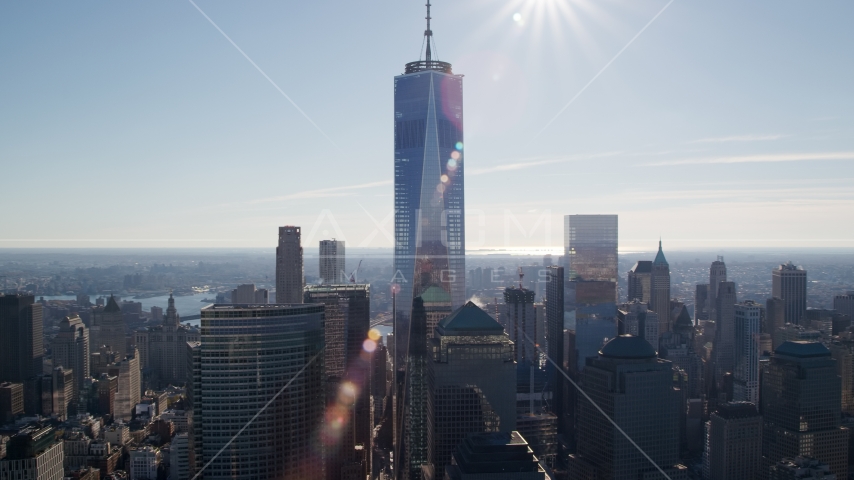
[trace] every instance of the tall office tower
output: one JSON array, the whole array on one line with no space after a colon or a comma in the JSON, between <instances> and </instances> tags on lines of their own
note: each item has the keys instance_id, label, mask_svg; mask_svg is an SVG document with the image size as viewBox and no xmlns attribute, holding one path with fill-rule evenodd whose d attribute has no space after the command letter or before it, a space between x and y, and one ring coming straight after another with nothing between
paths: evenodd
<instances>
[{"instance_id":1,"label":"tall office tower","mask_svg":"<svg viewBox=\"0 0 854 480\"><path fill-rule=\"evenodd\" d=\"M659 314L649 309L646 303L642 303L637 300L635 300L630 303L619 305L617 313L617 317L622 327L619 333L633 335L644 339L658 351L659 349L659 339L661 335L660 327L661 323Z\"/></svg>"},{"instance_id":2,"label":"tall office tower","mask_svg":"<svg viewBox=\"0 0 854 480\"><path fill-rule=\"evenodd\" d=\"M544 470L525 439L518 432L483 433L469 435L454 451L450 465L446 468L443 478L447 480L543 480L547 478Z\"/></svg>"},{"instance_id":3,"label":"tall office tower","mask_svg":"<svg viewBox=\"0 0 854 480\"><path fill-rule=\"evenodd\" d=\"M252 304L264 304L268 303L268 291L265 289L256 289L255 284L244 284L239 286L231 292L231 304L241 304L245 305Z\"/></svg>"},{"instance_id":4,"label":"tall office tower","mask_svg":"<svg viewBox=\"0 0 854 480\"><path fill-rule=\"evenodd\" d=\"M854 321L854 291L849 291L844 295L838 295L834 297L833 309L839 313L848 316Z\"/></svg>"},{"instance_id":5,"label":"tall office tower","mask_svg":"<svg viewBox=\"0 0 854 480\"><path fill-rule=\"evenodd\" d=\"M303 258L303 250L301 244L301 227L291 226L279 227L278 245L276 251L276 293L275 300L277 305L302 303L303 298L304 279Z\"/></svg>"},{"instance_id":6,"label":"tall office tower","mask_svg":"<svg viewBox=\"0 0 854 480\"><path fill-rule=\"evenodd\" d=\"M592 280L617 282L618 276L618 215L566 215L564 219L565 259L567 266L567 277L569 281L580 280Z\"/></svg>"},{"instance_id":7,"label":"tall office tower","mask_svg":"<svg viewBox=\"0 0 854 480\"><path fill-rule=\"evenodd\" d=\"M34 303L34 295L0 295L0 358L0 381L8 381L22 383L29 379L42 373L42 361L44 353L43 340L43 313L41 304Z\"/></svg>"},{"instance_id":8,"label":"tall office tower","mask_svg":"<svg viewBox=\"0 0 854 480\"><path fill-rule=\"evenodd\" d=\"M651 280L653 266L651 261L642 261L637 262L628 273L627 298L627 302L634 300L638 300L648 304L651 300L652 285Z\"/></svg>"},{"instance_id":9,"label":"tall office tower","mask_svg":"<svg viewBox=\"0 0 854 480\"><path fill-rule=\"evenodd\" d=\"M709 318L712 320L716 320L717 316L716 309L719 286L721 282L726 282L727 278L726 273L726 266L722 256L718 256L716 261L711 264L708 291Z\"/></svg>"},{"instance_id":10,"label":"tall office tower","mask_svg":"<svg viewBox=\"0 0 854 480\"><path fill-rule=\"evenodd\" d=\"M564 392L564 376L552 362L563 368L563 360L565 356L564 343L564 318L565 314L564 295L564 268L560 266L552 266L547 268L546 315L547 332L546 339L546 349L548 357L551 361L547 362L546 369L553 396L552 409L559 419L558 430L561 434L565 433L564 415L568 409Z\"/></svg>"},{"instance_id":11,"label":"tall office tower","mask_svg":"<svg viewBox=\"0 0 854 480\"><path fill-rule=\"evenodd\" d=\"M203 465L211 462L203 473L205 479L224 479L250 475L257 478L301 479L323 479L324 475L318 432L323 422L325 408L323 351L324 343L324 306L268 304L264 306L212 305L201 309L202 338L199 348L200 376L199 395L193 398L194 412L205 412L202 419L193 416L196 427L201 419ZM215 455L230 441L229 447L214 459ZM264 408L281 389L281 395ZM234 436L246 425L240 436ZM294 382L282 390L289 381Z\"/></svg>"},{"instance_id":12,"label":"tall office tower","mask_svg":"<svg viewBox=\"0 0 854 480\"><path fill-rule=\"evenodd\" d=\"M783 458L793 458L799 456L810 456L830 465L832 473L843 479L848 476L848 429L841 427L840 382L830 351L822 344L815 342L787 342L780 345L763 369L760 398L763 418L762 448L763 462L762 468L765 472Z\"/></svg>"},{"instance_id":13,"label":"tall office tower","mask_svg":"<svg viewBox=\"0 0 854 480\"><path fill-rule=\"evenodd\" d=\"M322 284L330 284L347 283L349 280L345 265L345 241L333 240L321 240L319 243L319 272Z\"/></svg>"},{"instance_id":14,"label":"tall office tower","mask_svg":"<svg viewBox=\"0 0 854 480\"><path fill-rule=\"evenodd\" d=\"M709 284L697 284L696 287L695 294L694 317L697 324L710 320L709 311Z\"/></svg>"},{"instance_id":15,"label":"tall office tower","mask_svg":"<svg viewBox=\"0 0 854 480\"><path fill-rule=\"evenodd\" d=\"M709 480L754 480L758 472L761 458L761 446L762 418L754 404L746 402L733 402L718 405L717 410L710 415L710 419L707 425L708 430L707 441Z\"/></svg>"},{"instance_id":16,"label":"tall office tower","mask_svg":"<svg viewBox=\"0 0 854 480\"><path fill-rule=\"evenodd\" d=\"M763 314L763 307L759 304L750 300L734 304L734 355L733 388L733 400L747 402L758 405L759 398L759 358L760 354L758 338L761 332L760 327Z\"/></svg>"},{"instance_id":17,"label":"tall office tower","mask_svg":"<svg viewBox=\"0 0 854 480\"><path fill-rule=\"evenodd\" d=\"M623 431L672 479L687 479L687 469L679 463L679 443L680 392L674 388L672 363L657 358L655 349L644 339L629 335L623 335L610 340L601 350L598 357L587 359L587 364L581 375L581 387ZM579 401L577 407L577 453L570 455L569 478L595 478L618 479L659 478L656 467L630 442L589 401Z\"/></svg>"},{"instance_id":18,"label":"tall office tower","mask_svg":"<svg viewBox=\"0 0 854 480\"><path fill-rule=\"evenodd\" d=\"M567 284L565 301L572 306L566 309L574 309L576 322L575 353L574 363L580 370L586 367L585 359L592 356L596 356L600 348L609 340L618 335L616 296L616 283L608 281L572 281Z\"/></svg>"},{"instance_id":19,"label":"tall office tower","mask_svg":"<svg viewBox=\"0 0 854 480\"><path fill-rule=\"evenodd\" d=\"M509 287L504 290L505 312L501 317L503 325L515 346L515 361L519 363L528 362L539 363L535 344L537 336L534 306L534 292L523 288Z\"/></svg>"},{"instance_id":20,"label":"tall office tower","mask_svg":"<svg viewBox=\"0 0 854 480\"><path fill-rule=\"evenodd\" d=\"M514 345L500 324L470 301L437 324L434 338L430 338L428 366L428 459L427 470L431 470L433 478L441 478L446 466L450 464L453 451L468 434L486 432L510 432L516 429L516 389L514 383L507 380L515 377Z\"/></svg>"},{"instance_id":21,"label":"tall office tower","mask_svg":"<svg viewBox=\"0 0 854 480\"><path fill-rule=\"evenodd\" d=\"M423 276L429 274L430 282L439 286L451 295L453 308L461 306L465 299L465 263L463 115L463 76L453 74L451 64L433 58L434 47L430 25L430 5L427 9L427 27L424 33L425 50L423 59L405 64L405 73L394 78L394 114L395 236L394 281L400 289L398 296L398 322L407 330L413 299L421 295L426 288ZM407 338L399 336L397 341L406 345Z\"/></svg>"},{"instance_id":22,"label":"tall office tower","mask_svg":"<svg viewBox=\"0 0 854 480\"><path fill-rule=\"evenodd\" d=\"M304 304L325 304L325 321L324 326L325 342L324 361L326 368L327 404L344 415L341 428L330 433L325 440L327 478L338 478L342 476L342 469L357 469L361 466L367 476L367 464L363 465L356 450L371 452L370 393L371 362L369 358L364 358L363 343L368 337L370 326L370 284L307 285L304 295ZM341 390L351 388L355 395L347 397L347 402L342 402Z\"/></svg>"},{"instance_id":23,"label":"tall office tower","mask_svg":"<svg viewBox=\"0 0 854 480\"><path fill-rule=\"evenodd\" d=\"M651 282L652 286L652 290L649 303L652 310L658 314L659 320L659 335L671 330L671 322L670 293L671 281L669 267L662 250L662 243L660 240L658 251L652 265ZM658 347L654 343L653 347Z\"/></svg>"},{"instance_id":24,"label":"tall office tower","mask_svg":"<svg viewBox=\"0 0 854 480\"><path fill-rule=\"evenodd\" d=\"M50 344L53 356L53 365L72 369L74 373L73 382L74 386L73 397L75 404L73 410L80 413L86 412L85 407L78 410L76 403L86 378L91 376L90 365L90 352L88 328L83 323L78 315L64 317L59 324L59 332Z\"/></svg>"},{"instance_id":25,"label":"tall office tower","mask_svg":"<svg viewBox=\"0 0 854 480\"><path fill-rule=\"evenodd\" d=\"M140 367L149 371L151 384L157 388L164 388L169 385L179 386L186 384L190 372L187 368L186 356L185 351L187 342L197 342L200 338L200 329L188 324L182 325L174 303L174 297L170 294L165 316L160 324L134 332L135 343L140 352Z\"/></svg>"},{"instance_id":26,"label":"tall office tower","mask_svg":"<svg viewBox=\"0 0 854 480\"><path fill-rule=\"evenodd\" d=\"M716 324L716 333L713 350L715 365L715 380L719 388L723 385L723 378L726 373L732 373L735 365L735 327L734 323L736 298L736 287L734 282L720 282L717 289L715 306Z\"/></svg>"},{"instance_id":27,"label":"tall office tower","mask_svg":"<svg viewBox=\"0 0 854 480\"><path fill-rule=\"evenodd\" d=\"M93 327L90 331L90 347L93 352L105 345L109 347L121 359L127 355L126 323L122 312L114 296L112 294L107 301L106 306L99 312L95 312L93 323Z\"/></svg>"},{"instance_id":28,"label":"tall office tower","mask_svg":"<svg viewBox=\"0 0 854 480\"><path fill-rule=\"evenodd\" d=\"M783 264L772 271L772 297L779 298L784 301L784 323L801 324L804 319L806 308L807 284L807 272L801 267L793 265L791 261L786 264Z\"/></svg>"}]
</instances>

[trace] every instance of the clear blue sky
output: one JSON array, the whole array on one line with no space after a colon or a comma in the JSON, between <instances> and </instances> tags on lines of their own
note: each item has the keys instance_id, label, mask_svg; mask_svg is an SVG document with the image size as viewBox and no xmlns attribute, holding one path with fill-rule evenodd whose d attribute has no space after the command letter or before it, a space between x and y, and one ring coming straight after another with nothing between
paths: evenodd
<instances>
[{"instance_id":1,"label":"clear blue sky","mask_svg":"<svg viewBox=\"0 0 854 480\"><path fill-rule=\"evenodd\" d=\"M392 246L393 77L418 56L424 28L423 1L299 2L197 0L198 5L305 113L305 117L189 2L0 2L0 203L3 207L0 247L168 247L273 246L278 225L302 225L308 246L325 237L345 238L351 246ZM435 0L433 27L439 55L465 77L467 246L551 248L562 245L562 215L572 213L619 213L621 249L653 249L660 234L670 250L713 247L854 246L854 28L854 3L849 1L701 2L660 0L591 1L587 0ZM560 116L548 123L610 60L615 59ZM659 11L661 15L614 59Z\"/></svg>"}]
</instances>

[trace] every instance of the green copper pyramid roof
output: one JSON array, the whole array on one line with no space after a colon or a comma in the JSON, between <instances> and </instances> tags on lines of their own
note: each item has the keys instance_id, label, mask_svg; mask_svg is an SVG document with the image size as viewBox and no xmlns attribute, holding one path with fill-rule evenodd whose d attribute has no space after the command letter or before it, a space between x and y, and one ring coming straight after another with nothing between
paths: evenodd
<instances>
[{"instance_id":1,"label":"green copper pyramid roof","mask_svg":"<svg viewBox=\"0 0 854 480\"><path fill-rule=\"evenodd\" d=\"M425 290L420 296L425 304L436 303L451 303L451 298L450 294L438 286L432 285Z\"/></svg>"},{"instance_id":2,"label":"green copper pyramid roof","mask_svg":"<svg viewBox=\"0 0 854 480\"><path fill-rule=\"evenodd\" d=\"M659 247L658 252L653 263L655 265L659 265L661 264L668 265L668 262L667 262L663 253L661 239L659 242Z\"/></svg>"},{"instance_id":3,"label":"green copper pyramid roof","mask_svg":"<svg viewBox=\"0 0 854 480\"><path fill-rule=\"evenodd\" d=\"M118 305L114 297L111 295L104 309L104 312L107 313L121 312L121 308Z\"/></svg>"},{"instance_id":4,"label":"green copper pyramid roof","mask_svg":"<svg viewBox=\"0 0 854 480\"><path fill-rule=\"evenodd\" d=\"M504 328L486 312L472 302L468 302L463 306L457 309L448 316L439 322L438 326L445 331L493 331L497 334L503 332Z\"/></svg>"}]
</instances>

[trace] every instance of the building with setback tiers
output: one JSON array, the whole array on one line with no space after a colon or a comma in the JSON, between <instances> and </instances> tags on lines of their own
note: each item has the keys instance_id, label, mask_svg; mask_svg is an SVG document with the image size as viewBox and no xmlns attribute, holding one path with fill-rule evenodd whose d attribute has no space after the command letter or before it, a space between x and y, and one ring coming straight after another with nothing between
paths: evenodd
<instances>
[{"instance_id":1,"label":"building with setback tiers","mask_svg":"<svg viewBox=\"0 0 854 480\"><path fill-rule=\"evenodd\" d=\"M202 335L198 355L198 389L194 380L193 393L194 429L201 428L201 461L203 465L211 461L204 472L204 479L229 479L239 477L317 480L325 478L318 432L322 424L325 407L323 348L324 305L212 305L201 309ZM264 410L265 405L291 380L290 385ZM214 456L230 441L229 447L214 460ZM247 424L246 429L235 438L236 433ZM200 419L196 412L204 412Z\"/></svg>"},{"instance_id":2,"label":"building with setback tiers","mask_svg":"<svg viewBox=\"0 0 854 480\"><path fill-rule=\"evenodd\" d=\"M90 363L89 331L78 315L64 317L59 324L59 334L52 340L51 345L54 366L62 366L73 370L74 386L73 399L75 403L75 407L86 378L91 376ZM85 407L81 409L73 408L74 412L86 412Z\"/></svg>"},{"instance_id":3,"label":"building with setback tiers","mask_svg":"<svg viewBox=\"0 0 854 480\"><path fill-rule=\"evenodd\" d=\"M446 467L444 474L444 480L546 480L546 475L525 439L518 432L502 433L482 433L470 435L456 448L450 465Z\"/></svg>"},{"instance_id":4,"label":"building with setback tiers","mask_svg":"<svg viewBox=\"0 0 854 480\"><path fill-rule=\"evenodd\" d=\"M582 389L645 453L673 479L687 479L687 468L679 464L679 430L680 392L674 388L673 371L671 362L657 358L655 349L644 339L629 335L622 335L611 340L602 347L598 357L589 358L581 376ZM569 478L589 478L623 480L635 480L639 478L660 478L656 467L586 399L579 398L577 409L577 451L569 457Z\"/></svg>"},{"instance_id":5,"label":"building with setback tiers","mask_svg":"<svg viewBox=\"0 0 854 480\"><path fill-rule=\"evenodd\" d=\"M174 298L170 292L166 314L161 324L134 332L135 343L140 353L140 366L149 373L151 384L160 388L170 385L180 386L186 384L189 375L186 358L186 342L197 342L200 338L200 332L198 328L190 325L182 325L174 303Z\"/></svg>"},{"instance_id":6,"label":"building with setback tiers","mask_svg":"<svg viewBox=\"0 0 854 480\"><path fill-rule=\"evenodd\" d=\"M763 462L760 472L763 478L767 478L768 469L784 458L793 458L799 456L810 456L829 465L831 473L843 479L848 477L848 453L849 431L841 425L841 382L829 350L818 342L786 341L779 346L763 369L760 397L763 418L762 449Z\"/></svg>"},{"instance_id":7,"label":"building with setback tiers","mask_svg":"<svg viewBox=\"0 0 854 480\"><path fill-rule=\"evenodd\" d=\"M516 387L512 380L516 374L516 366L513 357L513 345L503 327L483 310L469 302L441 321L435 328L435 335L429 342L428 377L428 469L433 478L439 478L451 461L452 452L468 434L486 432L510 432L516 429Z\"/></svg>"}]
</instances>

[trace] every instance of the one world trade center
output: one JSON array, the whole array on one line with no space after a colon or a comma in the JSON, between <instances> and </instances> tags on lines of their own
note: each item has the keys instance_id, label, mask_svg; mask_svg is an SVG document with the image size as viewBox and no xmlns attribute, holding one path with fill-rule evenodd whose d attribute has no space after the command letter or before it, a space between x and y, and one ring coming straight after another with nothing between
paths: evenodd
<instances>
[{"instance_id":1,"label":"one world trade center","mask_svg":"<svg viewBox=\"0 0 854 480\"><path fill-rule=\"evenodd\" d=\"M405 73L394 78L394 110L395 274L393 282L396 286L398 318L404 328L411 314L412 300L436 286L449 295L452 309L461 306L465 299L464 158L463 129L463 76L453 74L451 64L434 59L428 4L427 29L425 33L426 48L422 59L405 64Z\"/></svg>"},{"instance_id":2,"label":"one world trade center","mask_svg":"<svg viewBox=\"0 0 854 480\"><path fill-rule=\"evenodd\" d=\"M465 301L464 167L462 75L453 75L451 64L434 59L435 48L430 27L430 5L428 0L423 56L419 60L405 64L405 73L394 78L395 270L393 285L396 291L394 337L395 386L395 479L421 479L421 469L428 464L427 431L427 407L426 344L436 324Z\"/></svg>"}]
</instances>

